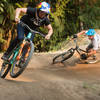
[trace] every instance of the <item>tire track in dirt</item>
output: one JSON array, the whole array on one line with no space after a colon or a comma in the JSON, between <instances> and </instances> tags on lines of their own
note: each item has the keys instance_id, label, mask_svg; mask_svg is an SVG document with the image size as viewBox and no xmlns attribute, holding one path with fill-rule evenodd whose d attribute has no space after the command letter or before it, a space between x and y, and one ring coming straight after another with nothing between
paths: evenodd
<instances>
[{"instance_id":1,"label":"tire track in dirt","mask_svg":"<svg viewBox=\"0 0 100 100\"><path fill-rule=\"evenodd\" d=\"M23 73L22 75L15 79L10 78L9 74L6 79L0 79L0 100L42 100L84 100L100 100L100 78L99 80L100 72L100 63L96 64L89 64L91 65L85 64L77 64L76 61L77 61L75 57L72 57L68 62L66 61L64 65L60 64L53 65L52 62L52 58L57 54L48 54L44 53L46 54L34 54L34 55L27 68Z\"/></svg>"}]
</instances>

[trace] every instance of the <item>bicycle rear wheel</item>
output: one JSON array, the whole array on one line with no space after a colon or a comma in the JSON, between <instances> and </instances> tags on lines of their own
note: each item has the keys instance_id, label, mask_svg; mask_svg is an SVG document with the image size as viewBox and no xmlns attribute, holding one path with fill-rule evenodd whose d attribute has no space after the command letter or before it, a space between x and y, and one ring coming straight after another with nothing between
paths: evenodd
<instances>
[{"instance_id":1,"label":"bicycle rear wheel","mask_svg":"<svg viewBox=\"0 0 100 100\"><path fill-rule=\"evenodd\" d=\"M0 71L0 76L1 78L5 78L9 71L11 67L11 64L8 64L5 60L2 64Z\"/></svg>"},{"instance_id":2,"label":"bicycle rear wheel","mask_svg":"<svg viewBox=\"0 0 100 100\"><path fill-rule=\"evenodd\" d=\"M95 64L99 62L100 62L100 60L97 59L93 60L95 59L90 59L85 61L87 62L85 63L90 64Z\"/></svg>"},{"instance_id":3,"label":"bicycle rear wheel","mask_svg":"<svg viewBox=\"0 0 100 100\"><path fill-rule=\"evenodd\" d=\"M24 71L30 60L34 51L34 47L32 41L28 42L27 41L23 48L20 60L15 59L14 62L11 67L10 75L12 78L16 78L17 77ZM28 48L30 48L30 52L29 50L27 57L25 57L26 54L28 50Z\"/></svg>"},{"instance_id":4,"label":"bicycle rear wheel","mask_svg":"<svg viewBox=\"0 0 100 100\"><path fill-rule=\"evenodd\" d=\"M66 60L72 57L74 53L74 51L72 47L71 49L70 49L67 51L58 55L53 58L53 64L58 63L62 63Z\"/></svg>"}]
</instances>

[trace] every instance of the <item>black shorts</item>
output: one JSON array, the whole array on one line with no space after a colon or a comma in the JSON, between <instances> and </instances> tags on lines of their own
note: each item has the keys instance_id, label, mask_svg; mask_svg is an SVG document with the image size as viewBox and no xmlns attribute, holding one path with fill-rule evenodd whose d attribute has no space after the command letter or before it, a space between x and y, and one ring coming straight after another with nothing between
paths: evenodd
<instances>
[{"instance_id":1,"label":"black shorts","mask_svg":"<svg viewBox=\"0 0 100 100\"><path fill-rule=\"evenodd\" d=\"M93 49L93 44L91 42L87 47L88 50Z\"/></svg>"}]
</instances>

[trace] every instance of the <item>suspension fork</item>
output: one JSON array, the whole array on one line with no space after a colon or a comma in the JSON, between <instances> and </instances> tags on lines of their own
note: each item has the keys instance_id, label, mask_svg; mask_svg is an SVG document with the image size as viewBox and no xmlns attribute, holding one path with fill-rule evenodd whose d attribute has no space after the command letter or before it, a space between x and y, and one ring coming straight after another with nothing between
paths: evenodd
<instances>
[{"instance_id":1,"label":"suspension fork","mask_svg":"<svg viewBox=\"0 0 100 100\"><path fill-rule=\"evenodd\" d=\"M17 58L16 56L16 60L19 60L21 56L22 51L25 44L25 40L24 39L21 45L20 44L20 48Z\"/></svg>"},{"instance_id":2,"label":"suspension fork","mask_svg":"<svg viewBox=\"0 0 100 100\"><path fill-rule=\"evenodd\" d=\"M29 43L27 46L27 52L26 52L24 57L27 58L31 49L29 45L28 47Z\"/></svg>"},{"instance_id":3,"label":"suspension fork","mask_svg":"<svg viewBox=\"0 0 100 100\"><path fill-rule=\"evenodd\" d=\"M81 54L79 51L85 52L86 54L86 51L79 48L75 50L77 51L80 56Z\"/></svg>"}]
</instances>

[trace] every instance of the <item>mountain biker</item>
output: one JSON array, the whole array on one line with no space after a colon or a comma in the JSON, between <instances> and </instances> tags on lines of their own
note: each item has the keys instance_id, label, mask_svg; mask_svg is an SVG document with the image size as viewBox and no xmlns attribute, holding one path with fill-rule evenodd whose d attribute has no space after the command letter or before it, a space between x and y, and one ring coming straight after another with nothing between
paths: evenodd
<instances>
[{"instance_id":1,"label":"mountain biker","mask_svg":"<svg viewBox=\"0 0 100 100\"><path fill-rule=\"evenodd\" d=\"M95 29L89 29L88 31L84 30L76 34L76 36L81 36L79 35L86 34L87 35L89 40L91 40L91 43L87 46L86 50L88 54L87 57L89 57L96 54L97 51L100 47L100 35L96 33Z\"/></svg>"},{"instance_id":2,"label":"mountain biker","mask_svg":"<svg viewBox=\"0 0 100 100\"><path fill-rule=\"evenodd\" d=\"M18 8L16 9L15 20L18 24L17 25L17 36L10 45L7 50L1 58L5 60L6 60L9 58L7 57L8 55L18 43L24 39L24 33L26 36L29 32L29 30L28 30L19 23L18 23L20 20L29 26L31 29L36 30L38 27L45 26L44 28L48 29L48 33L45 37L45 39L48 39L46 40L50 39L51 35L53 34L53 30L49 20L48 17L48 16L50 13L50 4L46 2L42 2L37 6L39 7L31 8L33 7L23 8ZM19 19L19 15L22 13L21 12L26 14L24 15ZM32 36L31 40L33 40L34 36L34 34L32 34Z\"/></svg>"}]
</instances>

